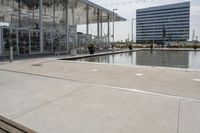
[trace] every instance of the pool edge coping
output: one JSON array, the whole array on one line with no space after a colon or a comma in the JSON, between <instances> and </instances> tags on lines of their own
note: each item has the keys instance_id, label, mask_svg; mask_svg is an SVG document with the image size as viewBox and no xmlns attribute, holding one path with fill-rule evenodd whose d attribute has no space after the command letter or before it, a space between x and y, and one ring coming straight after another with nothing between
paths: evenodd
<instances>
[{"instance_id":1,"label":"pool edge coping","mask_svg":"<svg viewBox=\"0 0 200 133\"><path fill-rule=\"evenodd\" d=\"M143 48L139 49L129 50L119 51L115 51L103 53L92 54L86 55L81 55L70 57L61 57L56 60L65 60L69 62L70 63L75 63L88 64L101 65L116 66L129 67L136 68L140 68L157 69L173 70L177 71L192 72L200 72L200 69L181 68L171 67L152 66L133 65L116 64L102 63L91 62L87 62L75 61L75 59L79 59L92 57L96 57L104 55L111 55L115 54L124 53L140 51L149 51L152 49L148 48ZM167 49L169 48L164 49L156 48L157 49L153 49L153 51L193 51L200 52L200 49L195 50L193 49Z\"/></svg>"},{"instance_id":2,"label":"pool edge coping","mask_svg":"<svg viewBox=\"0 0 200 133\"><path fill-rule=\"evenodd\" d=\"M115 51L100 53L93 54L81 55L74 56L68 57L61 57L57 59L59 60L72 60L85 58L94 57L106 55L110 55L124 53L132 52L141 51L149 51L152 49L148 48L138 48L140 49L127 50ZM163 49L157 48L155 48L151 51L193 51L200 52L200 49L195 50L193 49L169 49L167 48Z\"/></svg>"}]
</instances>

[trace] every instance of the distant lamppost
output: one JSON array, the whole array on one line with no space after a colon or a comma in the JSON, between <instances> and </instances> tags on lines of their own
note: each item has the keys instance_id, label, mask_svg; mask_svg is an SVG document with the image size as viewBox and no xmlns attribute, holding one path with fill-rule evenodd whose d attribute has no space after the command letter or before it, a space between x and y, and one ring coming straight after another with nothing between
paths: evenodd
<instances>
[{"instance_id":1,"label":"distant lamppost","mask_svg":"<svg viewBox=\"0 0 200 133\"><path fill-rule=\"evenodd\" d=\"M130 34L128 32L128 43L130 40Z\"/></svg>"},{"instance_id":2,"label":"distant lamppost","mask_svg":"<svg viewBox=\"0 0 200 133\"><path fill-rule=\"evenodd\" d=\"M134 38L133 29L134 25L133 27L133 21L137 19L133 18L132 19L131 23L132 22L131 32L132 36L131 40L133 43Z\"/></svg>"},{"instance_id":3,"label":"distant lamppost","mask_svg":"<svg viewBox=\"0 0 200 133\"><path fill-rule=\"evenodd\" d=\"M114 41L114 27L115 15L113 18L113 37L112 35L113 39L113 43ZM113 13L117 10L119 9L113 9Z\"/></svg>"},{"instance_id":4,"label":"distant lamppost","mask_svg":"<svg viewBox=\"0 0 200 133\"><path fill-rule=\"evenodd\" d=\"M153 46L155 42L155 24L153 22Z\"/></svg>"},{"instance_id":5,"label":"distant lamppost","mask_svg":"<svg viewBox=\"0 0 200 133\"><path fill-rule=\"evenodd\" d=\"M198 36L196 36L196 38L194 47L195 51L197 48L197 44L196 44L198 41Z\"/></svg>"}]
</instances>

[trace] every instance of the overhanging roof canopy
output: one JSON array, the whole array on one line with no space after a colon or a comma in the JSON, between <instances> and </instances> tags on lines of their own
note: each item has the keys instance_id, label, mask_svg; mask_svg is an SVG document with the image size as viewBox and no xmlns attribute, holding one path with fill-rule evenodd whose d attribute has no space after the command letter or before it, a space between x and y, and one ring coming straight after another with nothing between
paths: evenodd
<instances>
[{"instance_id":1,"label":"overhanging roof canopy","mask_svg":"<svg viewBox=\"0 0 200 133\"><path fill-rule=\"evenodd\" d=\"M110 20L109 21L126 21L126 19L111 11L90 1L86 0L70 0L71 4L72 3L74 2L75 8L75 23L78 24L86 24L86 19L87 5L89 9L89 22L92 23L97 23L98 20L97 15L98 11L100 11L100 17L102 12L102 22L108 22L108 14L110 16Z\"/></svg>"},{"instance_id":2,"label":"overhanging roof canopy","mask_svg":"<svg viewBox=\"0 0 200 133\"><path fill-rule=\"evenodd\" d=\"M43 10L42 10L44 26L49 27L47 28L52 27L52 24L55 23L58 25L65 25L65 24L68 19L69 25L73 25L73 19L72 10L74 6L74 23L75 25L86 24L87 22L87 10L88 12L88 19L90 24L93 23L97 23L98 21L105 23L109 21L121 21L126 21L126 19L111 11L92 2L87 0L43 0ZM19 9L18 9L20 6L20 19L21 25L27 27L27 26L31 26L30 24L38 23L39 21L39 16L40 12L39 7L39 1L41 0L13 0L13 4L9 4L8 0L3 2L7 3L6 9L4 8L0 8L0 12L5 16L11 16L12 20L13 23L19 21ZM66 20L66 11L68 11L68 17ZM100 16L98 20L98 12ZM68 9L67 6L67 1L68 3ZM108 14L109 16L109 20L108 19Z\"/></svg>"}]
</instances>

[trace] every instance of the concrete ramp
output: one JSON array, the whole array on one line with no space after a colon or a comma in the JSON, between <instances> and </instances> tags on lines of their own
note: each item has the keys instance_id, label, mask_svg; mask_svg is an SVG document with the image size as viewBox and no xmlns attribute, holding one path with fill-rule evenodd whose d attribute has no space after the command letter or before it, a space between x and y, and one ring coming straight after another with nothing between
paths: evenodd
<instances>
[{"instance_id":1,"label":"concrete ramp","mask_svg":"<svg viewBox=\"0 0 200 133\"><path fill-rule=\"evenodd\" d=\"M8 119L2 116L0 116L0 133L36 133L36 132L23 126Z\"/></svg>"}]
</instances>

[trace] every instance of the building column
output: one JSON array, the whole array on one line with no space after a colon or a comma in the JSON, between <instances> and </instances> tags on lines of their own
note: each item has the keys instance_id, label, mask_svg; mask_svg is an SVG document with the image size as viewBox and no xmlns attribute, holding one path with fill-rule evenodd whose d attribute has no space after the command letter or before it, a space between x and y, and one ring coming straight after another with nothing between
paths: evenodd
<instances>
[{"instance_id":1,"label":"building column","mask_svg":"<svg viewBox=\"0 0 200 133\"><path fill-rule=\"evenodd\" d=\"M99 39L100 35L100 10L98 8L97 15L97 34L98 44L97 45L99 49L100 47L100 37Z\"/></svg>"},{"instance_id":2,"label":"building column","mask_svg":"<svg viewBox=\"0 0 200 133\"><path fill-rule=\"evenodd\" d=\"M103 40L103 11L101 11L100 21L101 25L100 28L101 26L100 35L100 41L102 46Z\"/></svg>"},{"instance_id":3,"label":"building column","mask_svg":"<svg viewBox=\"0 0 200 133\"><path fill-rule=\"evenodd\" d=\"M53 0L53 26L55 30L56 25L55 14L55 9L56 11L55 7L56 9L55 4L55 0Z\"/></svg>"},{"instance_id":4,"label":"building column","mask_svg":"<svg viewBox=\"0 0 200 133\"><path fill-rule=\"evenodd\" d=\"M115 31L114 32L115 28L115 24L114 26L115 22L114 24L115 19L114 21L115 16L113 14L112 18L113 17L112 21L113 25L113 29L112 38L113 38L112 42L114 43L115 38L114 40L115 35L114 37ZM114 8L113 11L114 13Z\"/></svg>"},{"instance_id":5,"label":"building column","mask_svg":"<svg viewBox=\"0 0 200 133\"><path fill-rule=\"evenodd\" d=\"M66 32L65 30L66 34L66 49L67 51L65 52L68 52L69 44L69 24L68 13L68 9L69 5L68 7L69 3L68 0L66 0L65 4L66 14L65 18L66 16L65 21L66 21L65 24L65 28Z\"/></svg>"},{"instance_id":6,"label":"building column","mask_svg":"<svg viewBox=\"0 0 200 133\"><path fill-rule=\"evenodd\" d=\"M3 54L2 48L3 46L3 36L2 27L0 27L0 56L4 55Z\"/></svg>"},{"instance_id":7,"label":"building column","mask_svg":"<svg viewBox=\"0 0 200 133\"><path fill-rule=\"evenodd\" d=\"M21 0L18 0L18 27L21 27Z\"/></svg>"},{"instance_id":8,"label":"building column","mask_svg":"<svg viewBox=\"0 0 200 133\"><path fill-rule=\"evenodd\" d=\"M29 54L31 54L31 33L29 29Z\"/></svg>"},{"instance_id":9,"label":"building column","mask_svg":"<svg viewBox=\"0 0 200 133\"><path fill-rule=\"evenodd\" d=\"M19 50L19 29L17 29L16 32L16 43L17 51L17 55L20 55Z\"/></svg>"},{"instance_id":10,"label":"building column","mask_svg":"<svg viewBox=\"0 0 200 133\"><path fill-rule=\"evenodd\" d=\"M44 45L43 38L44 40L43 31L43 0L40 0L39 7L39 15L40 29L40 52L41 54L44 53Z\"/></svg>"},{"instance_id":11,"label":"building column","mask_svg":"<svg viewBox=\"0 0 200 133\"><path fill-rule=\"evenodd\" d=\"M134 37L133 32L133 20L135 19L132 19L131 24L131 42L133 43L134 38L133 40Z\"/></svg>"},{"instance_id":12,"label":"building column","mask_svg":"<svg viewBox=\"0 0 200 133\"><path fill-rule=\"evenodd\" d=\"M88 38L89 32L89 5L87 5L86 10L86 32Z\"/></svg>"},{"instance_id":13,"label":"building column","mask_svg":"<svg viewBox=\"0 0 200 133\"><path fill-rule=\"evenodd\" d=\"M75 19L74 6L74 0L72 3L72 18L73 32L73 51L75 47L76 46L74 46L76 42L75 31Z\"/></svg>"},{"instance_id":14,"label":"building column","mask_svg":"<svg viewBox=\"0 0 200 133\"><path fill-rule=\"evenodd\" d=\"M110 43L110 14L108 14L108 36L107 34L108 38L108 43Z\"/></svg>"}]
</instances>

